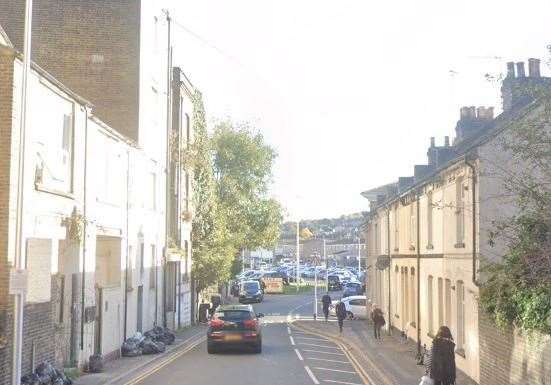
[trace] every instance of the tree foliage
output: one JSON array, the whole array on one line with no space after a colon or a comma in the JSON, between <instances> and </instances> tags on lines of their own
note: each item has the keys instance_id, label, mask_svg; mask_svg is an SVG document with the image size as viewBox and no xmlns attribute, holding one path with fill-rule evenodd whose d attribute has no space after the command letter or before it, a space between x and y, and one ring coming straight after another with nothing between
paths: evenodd
<instances>
[{"instance_id":1,"label":"tree foliage","mask_svg":"<svg viewBox=\"0 0 551 385\"><path fill-rule=\"evenodd\" d=\"M504 175L504 191L514 197L518 209L516 214L506 220L495 223L495 228L490 235L490 242L506 242L507 252L501 263L488 263L482 270L488 278L481 288L480 297L481 306L491 315L499 326L514 325L524 331L538 331L551 334L551 128L551 91L546 88L535 87L532 96L535 100L529 114L516 120L501 143L502 149L513 156L513 163L521 166L512 171L507 169Z\"/></svg>"},{"instance_id":2,"label":"tree foliage","mask_svg":"<svg viewBox=\"0 0 551 385\"><path fill-rule=\"evenodd\" d=\"M272 178L272 169L276 154L274 150L265 143L262 135L254 131L246 125L235 125L228 121L217 123L212 140L214 151L214 169L217 186L218 198L225 216L229 219L228 227L233 245L238 249L244 248L248 249L267 248L273 247L279 238L281 222L283 218L281 204L267 196L268 191Z\"/></svg>"},{"instance_id":3,"label":"tree foliage","mask_svg":"<svg viewBox=\"0 0 551 385\"><path fill-rule=\"evenodd\" d=\"M208 135L204 107L201 94L197 92L194 99L193 127L194 133L194 142L183 155L182 163L193 170L194 186L194 212L192 236L194 278L198 283L197 290L199 291L213 284L227 281L241 248L249 248L272 247L279 237L280 226L282 219L282 209L278 202L267 197L275 154L272 148L266 145L261 135L253 132L245 126L235 128L228 122L218 124L212 136Z\"/></svg>"}]
</instances>

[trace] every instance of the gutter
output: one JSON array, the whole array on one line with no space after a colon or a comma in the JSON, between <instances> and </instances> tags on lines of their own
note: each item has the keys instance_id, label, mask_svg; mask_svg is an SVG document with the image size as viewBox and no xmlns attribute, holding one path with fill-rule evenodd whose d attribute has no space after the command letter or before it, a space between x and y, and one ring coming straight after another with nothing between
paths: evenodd
<instances>
[{"instance_id":1,"label":"gutter","mask_svg":"<svg viewBox=\"0 0 551 385\"><path fill-rule=\"evenodd\" d=\"M476 287L481 286L477 280L477 262L476 247L477 243L476 224L476 184L477 180L476 173L476 168L474 164L470 163L468 158L465 159L465 163L470 169L472 173L472 179L473 183L471 200L472 198L472 282ZM471 158L474 154L469 154Z\"/></svg>"}]
</instances>

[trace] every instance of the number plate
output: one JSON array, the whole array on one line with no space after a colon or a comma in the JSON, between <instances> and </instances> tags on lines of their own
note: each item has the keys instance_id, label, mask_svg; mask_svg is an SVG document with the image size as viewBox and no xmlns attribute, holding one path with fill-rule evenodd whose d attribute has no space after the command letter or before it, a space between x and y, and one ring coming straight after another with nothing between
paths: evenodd
<instances>
[{"instance_id":1,"label":"number plate","mask_svg":"<svg viewBox=\"0 0 551 385\"><path fill-rule=\"evenodd\" d=\"M237 334L227 334L229 335L225 335L225 341L230 341L228 342L236 341L240 341L242 339L241 335Z\"/></svg>"}]
</instances>

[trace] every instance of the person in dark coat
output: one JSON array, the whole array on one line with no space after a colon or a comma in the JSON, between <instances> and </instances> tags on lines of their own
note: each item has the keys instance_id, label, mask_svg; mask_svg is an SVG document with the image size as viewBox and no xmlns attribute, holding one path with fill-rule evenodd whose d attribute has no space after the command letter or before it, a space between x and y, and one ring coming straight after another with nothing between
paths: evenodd
<instances>
[{"instance_id":1,"label":"person in dark coat","mask_svg":"<svg viewBox=\"0 0 551 385\"><path fill-rule=\"evenodd\" d=\"M374 326L374 335L375 339L381 339L381 329L386 323L383 312L382 311L375 303L373 306L373 310L371 314L371 318Z\"/></svg>"},{"instance_id":2,"label":"person in dark coat","mask_svg":"<svg viewBox=\"0 0 551 385\"><path fill-rule=\"evenodd\" d=\"M328 323L329 310L329 306L330 306L332 301L330 296L329 293L326 293L322 298L321 300L322 304L322 308L326 323L327 321Z\"/></svg>"},{"instance_id":3,"label":"person in dark coat","mask_svg":"<svg viewBox=\"0 0 551 385\"><path fill-rule=\"evenodd\" d=\"M456 377L455 352L455 344L450 329L446 326L441 326L439 329L437 334L433 341L429 357L426 363L429 376L434 380L434 385L451 385L455 383Z\"/></svg>"},{"instance_id":4,"label":"person in dark coat","mask_svg":"<svg viewBox=\"0 0 551 385\"><path fill-rule=\"evenodd\" d=\"M339 328L339 332L342 333L343 329L343 324L344 320L347 316L347 313L345 304L341 301L339 301L336 306L336 314L338 321Z\"/></svg>"}]
</instances>

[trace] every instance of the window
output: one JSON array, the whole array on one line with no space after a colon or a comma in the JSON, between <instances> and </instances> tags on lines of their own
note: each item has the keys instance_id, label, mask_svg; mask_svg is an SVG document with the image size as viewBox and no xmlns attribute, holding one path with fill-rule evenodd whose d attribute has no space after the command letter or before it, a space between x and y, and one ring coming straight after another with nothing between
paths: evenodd
<instances>
[{"instance_id":1,"label":"window","mask_svg":"<svg viewBox=\"0 0 551 385\"><path fill-rule=\"evenodd\" d=\"M433 308L433 276L429 276L428 278L427 285L427 303L428 325L428 331L430 335L434 335L434 327L433 323L434 319Z\"/></svg>"},{"instance_id":2,"label":"window","mask_svg":"<svg viewBox=\"0 0 551 385\"><path fill-rule=\"evenodd\" d=\"M457 332L456 341L458 350L463 350L465 342L465 292L464 283L461 281L457 281L456 288L457 298Z\"/></svg>"},{"instance_id":3,"label":"window","mask_svg":"<svg viewBox=\"0 0 551 385\"><path fill-rule=\"evenodd\" d=\"M375 225L375 245L374 243L375 250L375 254L377 255L381 254L379 252L378 240L379 242L379 227L377 222Z\"/></svg>"},{"instance_id":4,"label":"window","mask_svg":"<svg viewBox=\"0 0 551 385\"><path fill-rule=\"evenodd\" d=\"M416 240L415 241L416 233L416 226L415 214L414 205L413 201L410 205L410 211L409 232L409 236L410 250L415 250L415 246Z\"/></svg>"},{"instance_id":5,"label":"window","mask_svg":"<svg viewBox=\"0 0 551 385\"><path fill-rule=\"evenodd\" d=\"M366 306L366 300L364 299L354 299L349 301L349 304L355 306Z\"/></svg>"},{"instance_id":6,"label":"window","mask_svg":"<svg viewBox=\"0 0 551 385\"><path fill-rule=\"evenodd\" d=\"M432 249L433 247L433 194L431 190L427 195L427 249Z\"/></svg>"},{"instance_id":7,"label":"window","mask_svg":"<svg viewBox=\"0 0 551 385\"><path fill-rule=\"evenodd\" d=\"M394 244L394 251L399 251L399 242L400 244L399 235L399 223L398 206L396 206L394 212L394 232L395 234L394 239L395 237Z\"/></svg>"},{"instance_id":8,"label":"window","mask_svg":"<svg viewBox=\"0 0 551 385\"><path fill-rule=\"evenodd\" d=\"M406 322L406 327L410 320L409 321L410 313L410 305L409 300L410 302L409 283L409 277L408 270L406 267L404 270L404 279L403 277L404 283L404 302L405 306L403 315L404 319L404 322Z\"/></svg>"},{"instance_id":9,"label":"window","mask_svg":"<svg viewBox=\"0 0 551 385\"><path fill-rule=\"evenodd\" d=\"M399 305L398 304L399 298L398 294L399 288L399 270L397 265L395 268L394 287L394 291L393 289L394 295L394 300L395 314L398 314Z\"/></svg>"},{"instance_id":10,"label":"window","mask_svg":"<svg viewBox=\"0 0 551 385\"><path fill-rule=\"evenodd\" d=\"M191 130L190 121L190 117L186 112L185 116L186 128L186 141L188 147L191 143Z\"/></svg>"},{"instance_id":11,"label":"window","mask_svg":"<svg viewBox=\"0 0 551 385\"><path fill-rule=\"evenodd\" d=\"M451 321L451 282L448 278L445 281L445 317L444 321L446 326L450 327Z\"/></svg>"},{"instance_id":12,"label":"window","mask_svg":"<svg viewBox=\"0 0 551 385\"><path fill-rule=\"evenodd\" d=\"M140 278L143 278L144 268L144 244L145 243L141 242L139 248L140 246L140 257L139 255L140 263Z\"/></svg>"},{"instance_id":13,"label":"window","mask_svg":"<svg viewBox=\"0 0 551 385\"><path fill-rule=\"evenodd\" d=\"M152 244L151 247L151 259L150 276L149 280L150 284L150 288L155 288L157 284L157 270L156 249L156 245Z\"/></svg>"},{"instance_id":14,"label":"window","mask_svg":"<svg viewBox=\"0 0 551 385\"><path fill-rule=\"evenodd\" d=\"M456 180L456 209L455 213L456 217L456 247L464 247L465 224L464 215L464 211L465 189L463 183L463 177L458 177Z\"/></svg>"},{"instance_id":15,"label":"window","mask_svg":"<svg viewBox=\"0 0 551 385\"><path fill-rule=\"evenodd\" d=\"M443 282L442 278L438 278L438 327L444 325L444 309L443 290Z\"/></svg>"},{"instance_id":16,"label":"window","mask_svg":"<svg viewBox=\"0 0 551 385\"><path fill-rule=\"evenodd\" d=\"M416 313L417 297L416 293L417 291L415 277L415 269L411 267L410 272L410 303L411 301L410 308L410 323L415 323L416 325Z\"/></svg>"}]
</instances>

